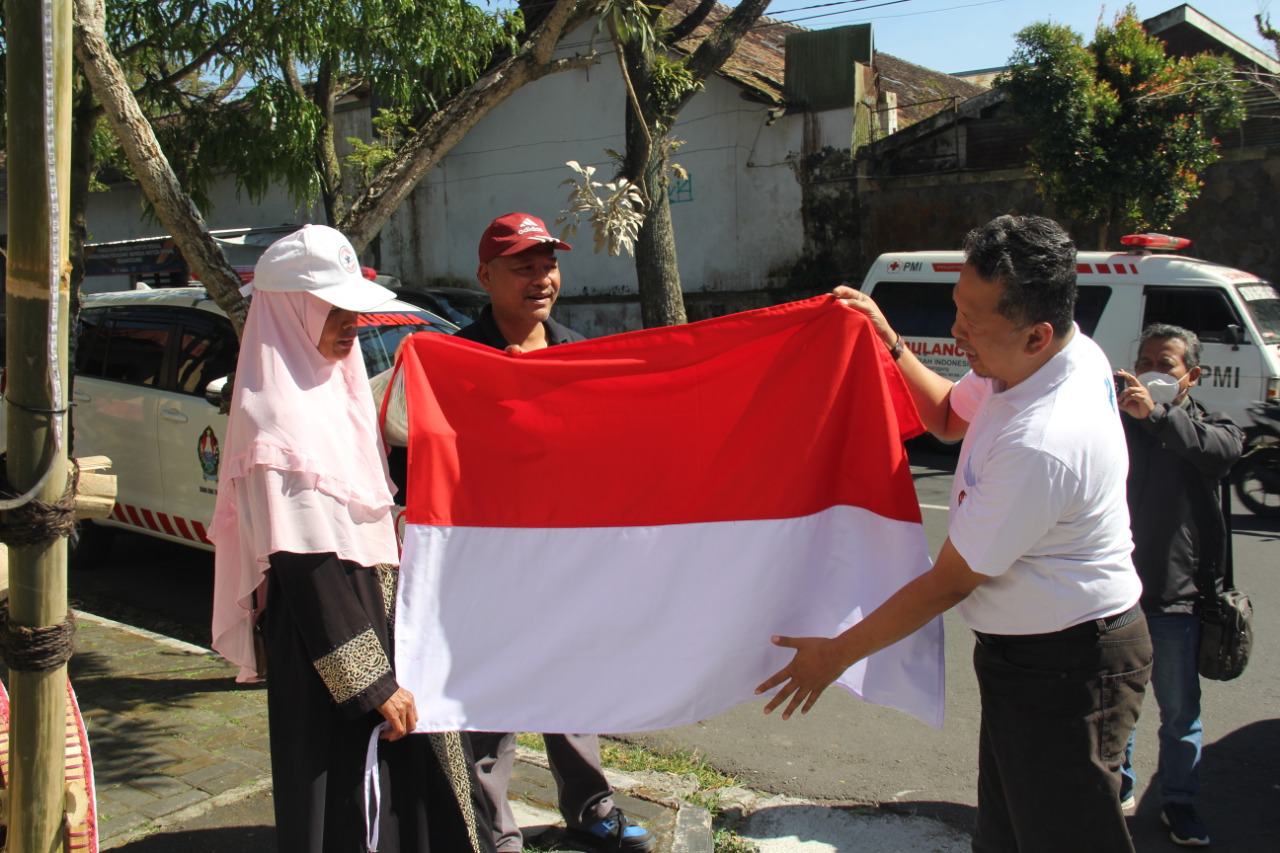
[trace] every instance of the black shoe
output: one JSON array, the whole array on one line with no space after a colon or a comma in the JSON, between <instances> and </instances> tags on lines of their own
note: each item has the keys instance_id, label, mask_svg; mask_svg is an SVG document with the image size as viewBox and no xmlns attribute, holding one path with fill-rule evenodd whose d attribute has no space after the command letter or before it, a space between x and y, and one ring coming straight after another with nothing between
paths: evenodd
<instances>
[{"instance_id":1,"label":"black shoe","mask_svg":"<svg viewBox=\"0 0 1280 853\"><path fill-rule=\"evenodd\" d=\"M1167 803L1162 806L1162 820L1170 830L1170 838L1174 843L1185 846L1209 846L1210 840L1207 828L1198 815L1194 806L1186 803Z\"/></svg>"},{"instance_id":2,"label":"black shoe","mask_svg":"<svg viewBox=\"0 0 1280 853\"><path fill-rule=\"evenodd\" d=\"M640 825L631 823L619 807L614 807L607 816L591 826L580 829L572 828L568 831L573 838L589 843L594 849L602 851L627 851L627 853L650 853L655 849L656 839L648 829Z\"/></svg>"}]
</instances>

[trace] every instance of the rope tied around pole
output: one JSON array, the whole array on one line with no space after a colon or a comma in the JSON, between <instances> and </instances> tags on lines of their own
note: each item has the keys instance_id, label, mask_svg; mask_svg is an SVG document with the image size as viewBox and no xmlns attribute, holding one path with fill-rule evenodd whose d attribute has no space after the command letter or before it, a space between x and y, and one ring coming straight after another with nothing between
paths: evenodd
<instances>
[{"instance_id":1,"label":"rope tied around pole","mask_svg":"<svg viewBox=\"0 0 1280 853\"><path fill-rule=\"evenodd\" d=\"M68 485L62 496L55 503L33 499L14 509L0 512L0 543L12 547L21 547L39 544L69 536L75 528L74 505L79 476L79 467L71 460L71 468L68 473ZM0 454L0 498L16 498L20 493L10 482L7 476L7 454Z\"/></svg>"},{"instance_id":2,"label":"rope tied around pole","mask_svg":"<svg viewBox=\"0 0 1280 853\"><path fill-rule=\"evenodd\" d=\"M33 628L12 624L9 614L9 603L6 599L0 602L0 655L11 671L34 672L45 672L53 670L66 664L73 654L76 623L74 612L69 609L65 621L51 626Z\"/></svg>"}]
</instances>

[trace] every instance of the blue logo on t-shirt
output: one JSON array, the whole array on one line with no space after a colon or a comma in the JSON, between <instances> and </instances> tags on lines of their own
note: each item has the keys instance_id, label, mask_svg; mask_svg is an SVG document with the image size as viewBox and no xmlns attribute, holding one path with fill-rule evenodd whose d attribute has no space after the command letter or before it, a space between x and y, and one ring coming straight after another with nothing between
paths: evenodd
<instances>
[{"instance_id":1,"label":"blue logo on t-shirt","mask_svg":"<svg viewBox=\"0 0 1280 853\"><path fill-rule=\"evenodd\" d=\"M1108 400L1113 412L1117 412L1117 400L1115 392L1115 385L1113 380L1110 377L1105 380L1105 383Z\"/></svg>"}]
</instances>

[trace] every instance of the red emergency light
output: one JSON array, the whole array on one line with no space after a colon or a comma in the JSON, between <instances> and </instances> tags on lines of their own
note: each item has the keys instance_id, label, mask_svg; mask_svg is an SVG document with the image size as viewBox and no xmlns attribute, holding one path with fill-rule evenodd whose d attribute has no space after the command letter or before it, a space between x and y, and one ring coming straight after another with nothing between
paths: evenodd
<instances>
[{"instance_id":1,"label":"red emergency light","mask_svg":"<svg viewBox=\"0 0 1280 853\"><path fill-rule=\"evenodd\" d=\"M368 266L360 266L362 277L373 282L376 279L377 273L376 269Z\"/></svg>"},{"instance_id":2,"label":"red emergency light","mask_svg":"<svg viewBox=\"0 0 1280 853\"><path fill-rule=\"evenodd\" d=\"M1120 241L1122 245L1141 248L1168 250L1176 250L1185 248L1191 245L1192 241L1186 238L1154 233L1134 234L1122 236Z\"/></svg>"}]
</instances>

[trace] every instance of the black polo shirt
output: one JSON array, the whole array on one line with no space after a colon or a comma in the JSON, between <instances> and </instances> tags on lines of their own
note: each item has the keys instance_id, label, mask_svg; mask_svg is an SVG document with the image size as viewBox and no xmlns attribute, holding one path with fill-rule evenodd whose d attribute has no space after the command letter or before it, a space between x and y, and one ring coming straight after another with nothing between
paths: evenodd
<instances>
[{"instance_id":1,"label":"black polo shirt","mask_svg":"<svg viewBox=\"0 0 1280 853\"><path fill-rule=\"evenodd\" d=\"M485 305L479 318L455 334L456 337L481 343L494 348L504 350L511 345L504 337L494 318L491 305ZM584 336L548 317L543 323L549 347L561 344L584 340Z\"/></svg>"}]
</instances>

